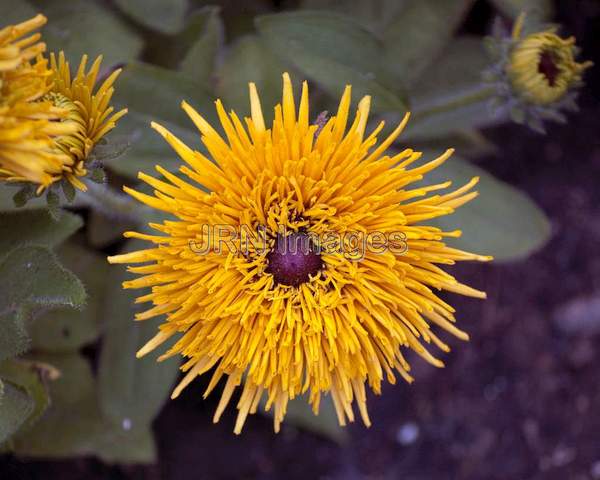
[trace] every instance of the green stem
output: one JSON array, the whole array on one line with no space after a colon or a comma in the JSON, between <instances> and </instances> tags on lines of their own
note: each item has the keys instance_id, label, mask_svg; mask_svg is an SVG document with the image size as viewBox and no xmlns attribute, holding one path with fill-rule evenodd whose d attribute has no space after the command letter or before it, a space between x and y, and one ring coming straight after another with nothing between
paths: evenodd
<instances>
[{"instance_id":1,"label":"green stem","mask_svg":"<svg viewBox=\"0 0 600 480\"><path fill-rule=\"evenodd\" d=\"M147 216L149 209L142 206L128 196L116 191L105 184L99 184L88 182L87 184L88 190L82 196L85 202L93 208L101 212L110 218L140 222Z\"/></svg>"},{"instance_id":2,"label":"green stem","mask_svg":"<svg viewBox=\"0 0 600 480\"><path fill-rule=\"evenodd\" d=\"M496 91L494 87L486 86L453 99L445 103L419 109L418 106L414 108L411 117L412 126L419 122L423 121L429 117L442 113L458 109L459 108L469 106L490 99L495 95Z\"/></svg>"}]
</instances>

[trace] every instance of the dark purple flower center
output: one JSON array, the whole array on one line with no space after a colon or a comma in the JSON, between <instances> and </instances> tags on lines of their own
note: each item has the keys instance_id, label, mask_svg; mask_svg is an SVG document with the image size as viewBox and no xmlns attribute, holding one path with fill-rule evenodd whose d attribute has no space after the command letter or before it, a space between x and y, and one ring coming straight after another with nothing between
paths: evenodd
<instances>
[{"instance_id":1,"label":"dark purple flower center","mask_svg":"<svg viewBox=\"0 0 600 480\"><path fill-rule=\"evenodd\" d=\"M308 281L310 277L316 275L323 267L322 259L310 237L305 233L293 233L286 236L278 235L274 249L267 254L268 266L266 271L272 274L276 283L284 285L296 287L303 283Z\"/></svg>"},{"instance_id":2,"label":"dark purple flower center","mask_svg":"<svg viewBox=\"0 0 600 480\"><path fill-rule=\"evenodd\" d=\"M543 74L551 87L555 85L557 77L560 73L560 70L557 65L555 55L550 51L546 50L541 53L538 65L538 72Z\"/></svg>"}]
</instances>

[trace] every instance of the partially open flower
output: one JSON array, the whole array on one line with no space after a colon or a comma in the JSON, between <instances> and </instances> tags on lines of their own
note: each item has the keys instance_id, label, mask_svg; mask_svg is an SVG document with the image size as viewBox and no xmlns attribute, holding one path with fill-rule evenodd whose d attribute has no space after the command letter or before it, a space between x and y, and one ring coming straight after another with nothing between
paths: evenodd
<instances>
[{"instance_id":1,"label":"partially open flower","mask_svg":"<svg viewBox=\"0 0 600 480\"><path fill-rule=\"evenodd\" d=\"M51 64L41 55L45 48L38 34L26 35L46 22L45 16L39 15L29 21L0 30L0 179L25 184L25 189L34 186L37 196L56 183L62 182L74 192L73 187L85 191L87 186L80 179L87 174L86 164L94 147L102 137L115 127L116 122L126 113L126 108L114 114L110 102L114 91L113 84L121 70L113 71L96 91L96 84L101 62L101 56L87 70L87 56L83 57L73 79L63 52L57 57L51 54Z\"/></svg>"},{"instance_id":2,"label":"partially open flower","mask_svg":"<svg viewBox=\"0 0 600 480\"><path fill-rule=\"evenodd\" d=\"M513 38L516 43L510 54L510 59L506 68L515 91L531 103L545 105L558 101L572 88L580 84L582 72L593 64L591 62L579 63L575 61L575 37L564 39L556 35L557 28L553 27L544 32L534 33L521 38L521 32L523 17L521 17L513 29Z\"/></svg>"},{"instance_id":3,"label":"partially open flower","mask_svg":"<svg viewBox=\"0 0 600 480\"><path fill-rule=\"evenodd\" d=\"M60 173L62 164L68 159L62 152L53 151L54 139L60 135L66 135L74 131L72 127L59 121L66 117L67 111L41 99L50 91L52 73L48 67L48 62L41 55L46 45L40 41L40 34L31 32L45 24L46 18L40 14L32 19L17 25L3 28L0 32L0 179L7 181L32 183L38 185L38 193L51 182L50 166Z\"/></svg>"},{"instance_id":4,"label":"partially open flower","mask_svg":"<svg viewBox=\"0 0 600 480\"><path fill-rule=\"evenodd\" d=\"M63 178L80 190L85 191L87 186L79 179L87 174L86 162L98 141L114 128L118 120L127 113L127 109L123 109L115 113L110 103L114 90L113 85L121 70L114 70L95 92L95 88L102 58L98 57L87 71L87 56L84 55L73 78L67 61L61 51L57 59L53 53L51 56L52 88L44 99L68 113L62 123L72 126L72 130L69 134L58 137L55 142L55 150L63 153L69 158L62 166L62 171L53 177L53 181Z\"/></svg>"},{"instance_id":5,"label":"partially open flower","mask_svg":"<svg viewBox=\"0 0 600 480\"><path fill-rule=\"evenodd\" d=\"M526 14L521 14L515 23L511 35L503 33L497 22L496 36L488 39L488 45L497 62L485 74L486 80L495 86L497 96L495 102L499 107L507 110L515 122L528 124L533 129L544 132L543 120L566 121L562 109L576 110L576 99L578 90L582 85L582 74L593 62L578 63L575 59L577 49L574 36L564 39L556 34L558 28L553 26L544 28L532 22L528 25Z\"/></svg>"},{"instance_id":6,"label":"partially open flower","mask_svg":"<svg viewBox=\"0 0 600 480\"><path fill-rule=\"evenodd\" d=\"M485 293L461 284L440 267L467 260L484 261L491 258L448 247L444 238L460 236L460 231L445 231L426 224L428 220L446 215L476 197L477 177L451 192L439 192L449 187L450 182L427 186L416 184L453 154L451 149L432 161L418 162L421 154L409 148L399 152L387 151L407 123L409 114L383 142L376 141L384 123L367 133L370 97L360 100L354 119L350 119L350 86L345 89L336 115L316 124L309 121L308 84L304 82L297 110L289 76L284 74L282 105L276 105L273 126L266 126L255 85L250 83L251 117L242 122L234 112L228 114L219 100L215 103L225 138L185 101L182 106L200 131L210 158L188 147L160 124L152 124L187 164L180 167L181 178L157 165L161 179L140 172L139 178L155 189L152 195L125 188L136 199L176 218L150 224L157 234L126 232L125 236L150 242L147 249L108 258L111 263L140 264L128 268L140 277L123 283L125 288L152 288L136 300L151 305L136 316L139 321L166 315L158 335L137 353L141 357L175 335L179 339L162 358L182 354L187 374L173 393L174 398L199 375L214 371L205 396L225 377L227 381L213 421L218 421L236 389L242 384L235 432L239 434L247 416L257 410L263 397L266 409L274 408L275 431L280 429L290 399L305 394L317 414L322 396L330 394L340 425L355 419L353 404L369 426L366 386L380 394L384 380L394 384L398 375L411 383L410 367L404 353L410 349L438 368L444 365L427 350L428 343L448 352L449 348L434 332L438 327L464 340L469 337L455 325L454 309L437 295L441 290L484 299Z\"/></svg>"}]
</instances>

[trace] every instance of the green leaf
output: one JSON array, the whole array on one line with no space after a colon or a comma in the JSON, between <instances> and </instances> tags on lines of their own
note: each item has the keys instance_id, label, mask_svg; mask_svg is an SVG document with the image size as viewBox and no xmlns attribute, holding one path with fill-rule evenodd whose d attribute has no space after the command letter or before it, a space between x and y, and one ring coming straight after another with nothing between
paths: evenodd
<instances>
[{"instance_id":1,"label":"green leaf","mask_svg":"<svg viewBox=\"0 0 600 480\"><path fill-rule=\"evenodd\" d=\"M116 5L124 12L140 23L150 28L164 33L171 34L178 32L183 27L188 4L187 0L171 0L167 2L163 0L115 0Z\"/></svg>"},{"instance_id":2,"label":"green leaf","mask_svg":"<svg viewBox=\"0 0 600 480\"><path fill-rule=\"evenodd\" d=\"M428 0L411 0L396 18L388 26L384 32L383 39L385 50L384 56L387 66L405 86L411 85L431 63L435 61L445 48L454 32L461 22L474 0L454 0L450 1Z\"/></svg>"},{"instance_id":3,"label":"green leaf","mask_svg":"<svg viewBox=\"0 0 600 480\"><path fill-rule=\"evenodd\" d=\"M535 14L537 19L549 21L553 17L554 13L554 6L552 0L492 0L492 3L504 14L512 18L516 18L521 12L530 12Z\"/></svg>"},{"instance_id":4,"label":"green leaf","mask_svg":"<svg viewBox=\"0 0 600 480\"><path fill-rule=\"evenodd\" d=\"M19 355L28 349L30 345L30 339L24 325L23 318L12 311L6 311L0 315L0 332L3 332L0 336L0 361Z\"/></svg>"},{"instance_id":5,"label":"green leaf","mask_svg":"<svg viewBox=\"0 0 600 480\"><path fill-rule=\"evenodd\" d=\"M458 188L476 176L480 177L480 181L476 188L480 196L456 210L453 214L428 222L448 231L459 229L463 232L459 239L448 239L447 243L458 248L477 253L491 255L497 260L511 260L525 257L542 247L548 240L551 234L550 223L545 215L526 194L495 178L480 168L453 154L443 165L428 173L424 182L428 185L441 183L451 179L453 183L452 188ZM430 160L438 156L440 152L425 151L422 159Z\"/></svg>"},{"instance_id":6,"label":"green leaf","mask_svg":"<svg viewBox=\"0 0 600 480\"><path fill-rule=\"evenodd\" d=\"M37 9L33 7L30 3L24 0L14 0L10 2L0 2L0 8L1 28L2 28L10 24L16 24L27 20L33 17L38 13L39 13Z\"/></svg>"},{"instance_id":7,"label":"green leaf","mask_svg":"<svg viewBox=\"0 0 600 480\"><path fill-rule=\"evenodd\" d=\"M285 70L281 63L262 43L257 36L247 36L241 38L231 47L222 63L217 70L217 94L223 101L227 109L233 109L240 117L249 115L250 111L249 89L248 82L254 82L257 86L261 101L266 122L272 121L274 114L274 106L281 102L282 82L282 72Z\"/></svg>"},{"instance_id":8,"label":"green leaf","mask_svg":"<svg viewBox=\"0 0 600 480\"><path fill-rule=\"evenodd\" d=\"M44 412L50 403L48 392L46 385L46 378L49 372L44 367L31 362L20 360L8 360L0 363L0 378L5 382L9 382L25 391L33 402L34 406L24 423L20 426L20 431L26 430L32 426Z\"/></svg>"},{"instance_id":9,"label":"green leaf","mask_svg":"<svg viewBox=\"0 0 600 480\"><path fill-rule=\"evenodd\" d=\"M50 396L53 402L42 418L29 430L14 440L14 451L21 455L44 457L63 458L91 453L94 443L103 430L103 426L97 404L94 379L89 363L82 357L77 354L62 355L58 354L46 354L33 357L38 361L53 365L60 373L59 378L49 384Z\"/></svg>"},{"instance_id":10,"label":"green leaf","mask_svg":"<svg viewBox=\"0 0 600 480\"><path fill-rule=\"evenodd\" d=\"M212 82L212 77L215 67L217 56L224 43L224 27L219 13L220 9L217 7L207 7L194 15L191 20L185 32L186 37L193 37L194 41L188 50L180 65L181 71L194 80L205 85L210 85Z\"/></svg>"},{"instance_id":11,"label":"green leaf","mask_svg":"<svg viewBox=\"0 0 600 480\"><path fill-rule=\"evenodd\" d=\"M266 45L277 55L309 77L321 84L326 91L337 99L347 84L353 85L355 98L368 94L373 96L373 111L405 111L406 107L400 88L387 75L382 62L382 45L377 38L349 17L327 12L296 11L258 17L255 23Z\"/></svg>"},{"instance_id":12,"label":"green leaf","mask_svg":"<svg viewBox=\"0 0 600 480\"><path fill-rule=\"evenodd\" d=\"M138 305L134 304L136 297L145 294L138 290L123 290L121 284L130 277L123 268L112 267L107 281L108 287L107 297L112 300L105 303L105 315L106 329L99 362L99 380L100 404L105 417L115 425L128 424L134 428L147 427L160 411L171 390L178 373L179 359L173 358L158 364L152 354L140 359L136 359L136 352L149 340L158 333L158 327L162 319L146 320L142 322L134 322L134 314L148 309L146 304ZM129 242L126 251L145 247L138 242Z\"/></svg>"},{"instance_id":13,"label":"green leaf","mask_svg":"<svg viewBox=\"0 0 600 480\"><path fill-rule=\"evenodd\" d=\"M23 390L7 382L1 382L3 394L0 400L0 445L9 439L22 426L33 411L35 407L33 399Z\"/></svg>"},{"instance_id":14,"label":"green leaf","mask_svg":"<svg viewBox=\"0 0 600 480\"><path fill-rule=\"evenodd\" d=\"M496 90L482 85L481 73L488 65L489 61L484 49L483 43L479 37L463 36L453 41L444 52L442 58L427 69L418 83L410 91L410 96L413 101L413 115L403 135L404 140L424 140L435 139L462 131L489 126L503 122L506 118L495 114L490 107L490 101Z\"/></svg>"},{"instance_id":15,"label":"green leaf","mask_svg":"<svg viewBox=\"0 0 600 480\"><path fill-rule=\"evenodd\" d=\"M342 444L348 440L348 432L342 427L339 424L333 403L329 396L325 396L322 400L320 405L319 414L315 415L310 404L305 397L298 397L288 402L286 416L283 425L283 429L288 425L292 425L296 427L316 434L332 440L337 443ZM264 412L264 402L262 408L258 410L272 416L273 412L273 408L268 412Z\"/></svg>"},{"instance_id":16,"label":"green leaf","mask_svg":"<svg viewBox=\"0 0 600 480\"><path fill-rule=\"evenodd\" d=\"M81 57L86 54L92 59L99 55L103 55L105 67L128 61L140 54L143 40L134 33L114 14L100 3L84 0L34 0L30 3L40 12L48 16L48 22L43 31L43 39L47 43L49 52L64 51L73 68L77 66Z\"/></svg>"},{"instance_id":17,"label":"green leaf","mask_svg":"<svg viewBox=\"0 0 600 480\"><path fill-rule=\"evenodd\" d=\"M92 210L89 215L87 226L87 239L92 246L98 248L103 248L116 242L120 241L123 237L123 232L134 229L136 225L134 221L123 220L116 218L112 218L97 210Z\"/></svg>"},{"instance_id":18,"label":"green leaf","mask_svg":"<svg viewBox=\"0 0 600 480\"><path fill-rule=\"evenodd\" d=\"M80 308L84 305L86 297L85 289L77 277L60 265L54 254L44 247L29 246L25 247L19 247L11 251L0 264L0 278L3 278L3 287L0 293L0 312L15 311L22 308L27 309L58 306L59 305Z\"/></svg>"},{"instance_id":19,"label":"green leaf","mask_svg":"<svg viewBox=\"0 0 600 480\"><path fill-rule=\"evenodd\" d=\"M67 458L94 455L110 463L150 463L154 461L156 451L151 433L148 429L134 429L126 425L115 426L104 419L98 403L98 395L97 384L88 361L77 353L69 354L37 354L31 357L36 361L54 366L60 373L59 378L49 384L52 403L41 419L29 430L17 436L13 443L13 449L18 455L47 458Z\"/></svg>"},{"instance_id":20,"label":"green leaf","mask_svg":"<svg viewBox=\"0 0 600 480\"><path fill-rule=\"evenodd\" d=\"M460 36L455 39L443 50L443 54L440 58L427 68L417 84L412 87L409 92L416 105L428 100L432 103L440 103L441 99L457 97L478 88L481 84L482 71L488 67L490 62L481 37L471 36Z\"/></svg>"},{"instance_id":21,"label":"green leaf","mask_svg":"<svg viewBox=\"0 0 600 480\"><path fill-rule=\"evenodd\" d=\"M66 243L58 252L59 259L63 265L77 275L83 283L88 293L87 303L83 309L79 310L68 308L55 308L38 316L30 325L28 330L32 341L31 345L34 350L54 352L73 351L96 340L100 334L101 312L104 301L111 301L104 296L106 285L106 276L108 272L108 265L104 257L75 243Z\"/></svg>"},{"instance_id":22,"label":"green leaf","mask_svg":"<svg viewBox=\"0 0 600 480\"><path fill-rule=\"evenodd\" d=\"M301 3L301 8L311 10L327 10L348 15L367 28L375 34L379 34L401 11L409 0L371 0L367 1L345 0L303 0Z\"/></svg>"},{"instance_id":23,"label":"green leaf","mask_svg":"<svg viewBox=\"0 0 600 480\"><path fill-rule=\"evenodd\" d=\"M94 446L94 452L100 459L106 463L131 464L150 464L156 462L157 451L152 431L149 427L129 431L123 428L119 429L115 428L107 427L105 433L101 435Z\"/></svg>"},{"instance_id":24,"label":"green leaf","mask_svg":"<svg viewBox=\"0 0 600 480\"><path fill-rule=\"evenodd\" d=\"M0 230L2 234L0 238L0 257L20 244L35 244L52 248L60 244L79 229L83 223L79 216L65 211L59 220L55 221L46 210L23 210L25 211L0 212Z\"/></svg>"},{"instance_id":25,"label":"green leaf","mask_svg":"<svg viewBox=\"0 0 600 480\"><path fill-rule=\"evenodd\" d=\"M416 151L431 150L444 150L448 148L453 148L461 155L471 158L478 157L484 155L492 155L498 153L498 147L483 135L480 131L473 129L465 129L448 135L437 137L433 137L425 141L416 143L409 141L410 147Z\"/></svg>"},{"instance_id":26,"label":"green leaf","mask_svg":"<svg viewBox=\"0 0 600 480\"><path fill-rule=\"evenodd\" d=\"M150 128L150 122L155 121L167 128L193 149L201 149L200 137L192 122L181 108L181 103L184 99L195 108L213 125L216 119L212 97L204 86L182 74L151 65L140 63L132 63L126 67L120 78L119 87L116 91L115 103L122 105L127 105L130 113L119 122L119 133L128 136L131 147L124 155L117 159L104 162L108 167L121 174L130 177L136 177L139 170L149 172L157 163L170 170L176 170L182 163L176 154L160 135Z\"/></svg>"},{"instance_id":27,"label":"green leaf","mask_svg":"<svg viewBox=\"0 0 600 480\"><path fill-rule=\"evenodd\" d=\"M3 279L3 287L0 293L0 324L2 328L2 336L0 342L0 359L6 358L22 353L29 345L29 339L26 333L26 324L43 309L64 306L79 308L83 306L86 296L85 290L78 278L60 265L53 253L44 247L27 246L14 249L0 262L0 275Z\"/></svg>"}]
</instances>

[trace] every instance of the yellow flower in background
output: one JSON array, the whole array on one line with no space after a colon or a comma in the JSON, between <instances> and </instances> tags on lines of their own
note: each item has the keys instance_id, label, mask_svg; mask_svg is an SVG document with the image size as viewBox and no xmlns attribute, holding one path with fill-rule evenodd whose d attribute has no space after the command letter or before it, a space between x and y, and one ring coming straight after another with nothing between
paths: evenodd
<instances>
[{"instance_id":1,"label":"yellow flower in background","mask_svg":"<svg viewBox=\"0 0 600 480\"><path fill-rule=\"evenodd\" d=\"M114 71L95 91L101 62L100 56L86 72L88 57L84 56L73 79L62 51L57 58L51 55L51 64L42 56L45 46L39 33L29 34L46 23L46 18L40 14L31 20L0 30L0 179L12 182L22 182L35 185L38 195L57 181L64 180L81 190L86 190L85 184L79 178L87 174L86 163L93 148L100 139L115 127L116 122L126 113L126 108L114 114L110 103L114 90L113 85L121 70Z\"/></svg>"},{"instance_id":2,"label":"yellow flower in background","mask_svg":"<svg viewBox=\"0 0 600 480\"><path fill-rule=\"evenodd\" d=\"M84 183L78 178L87 175L86 163L92 150L99 140L114 128L118 120L127 113L127 109L123 109L115 113L110 103L114 90L113 84L122 70L114 70L95 92L96 83L100 68L102 57L98 57L87 71L87 56L84 55L73 78L67 61L61 51L57 59L53 53L51 56L52 88L45 98L55 106L68 112L63 122L73 128L69 134L58 137L55 142L55 151L63 153L68 157L68 161L64 162L60 171L53 176L53 181L65 178L75 187L83 191L87 189Z\"/></svg>"},{"instance_id":3,"label":"yellow flower in background","mask_svg":"<svg viewBox=\"0 0 600 480\"><path fill-rule=\"evenodd\" d=\"M447 247L443 238L460 236L460 231L445 232L424 222L450 213L478 195L472 189L478 178L449 193L434 193L449 187L451 182L428 186L415 184L450 157L452 150L429 162L412 167L422 154L411 149L386 153L408 121L408 113L391 135L378 145L377 138L384 124L366 133L371 97L362 98L353 121L348 125L351 87L345 89L336 116L319 125L309 123L308 88L305 81L297 111L289 76L284 74L282 105L276 105L273 126L267 130L255 84L250 84L251 117L242 122L234 112L227 114L219 100L215 103L225 138L185 101L182 106L200 132L209 157L189 148L160 124L152 124L186 163L179 169L185 180L156 165L160 179L139 172L139 178L155 189L153 196L125 187L126 192L149 206L173 215L176 219L150 225L158 234L125 232L125 237L149 241L149 249L109 257L109 263L140 264L127 269L141 277L124 283L124 288L152 288L136 301L152 305L135 319L144 320L167 314L158 334L137 353L141 357L177 334L178 340L160 359L181 355L187 359L181 369L187 373L172 395L173 399L198 376L215 368L205 398L225 376L227 380L213 420L218 421L236 389L241 386L235 432L239 434L248 415L256 412L264 396L266 409L274 408L274 427L278 432L289 400L305 393L316 414L323 394L330 394L341 426L355 419L354 403L366 425L370 424L366 403L366 384L379 395L384 379L395 384L397 374L411 383L410 368L403 351L409 348L438 368L444 365L426 348L431 343L446 352L450 348L432 331L434 325L466 341L467 334L455 326L454 309L434 292L443 290L485 299L485 293L461 284L439 266L466 260L486 261L490 258ZM353 255L353 241L344 235L361 233L369 239L361 257ZM243 241L245 229L263 232L264 249ZM314 239L344 238L338 248L320 249ZM396 248L380 249L379 242L396 234ZM226 230L226 241L209 235L211 226Z\"/></svg>"},{"instance_id":4,"label":"yellow flower in background","mask_svg":"<svg viewBox=\"0 0 600 480\"><path fill-rule=\"evenodd\" d=\"M576 46L574 36L564 39L556 35L557 28L553 27L541 32L533 33L522 37L522 30L525 17L523 13L516 22L512 34L515 45L511 52L507 65L507 73L515 91L531 103L542 105L550 104L559 100L574 86L581 82L583 71L593 65L590 61L579 63L575 61Z\"/></svg>"},{"instance_id":5,"label":"yellow flower in background","mask_svg":"<svg viewBox=\"0 0 600 480\"><path fill-rule=\"evenodd\" d=\"M34 33L30 36L26 36L43 26L47 20L43 15L39 15L29 20L16 25L10 25L0 29L0 72L4 72L13 71L19 67L34 59L41 53L45 51L45 44L41 41L41 35L38 33Z\"/></svg>"},{"instance_id":6,"label":"yellow flower in background","mask_svg":"<svg viewBox=\"0 0 600 480\"><path fill-rule=\"evenodd\" d=\"M59 167L66 158L63 154L52 151L54 137L70 133L72 128L59 122L67 113L46 101L41 100L51 88L51 72L48 67L48 62L40 55L45 49L45 44L40 41L40 33L31 33L45 24L46 18L41 14L32 19L17 25L5 27L0 32L0 179L11 181L21 181L32 182L40 185L40 190L50 182L50 176L46 171L46 165L53 164Z\"/></svg>"}]
</instances>

